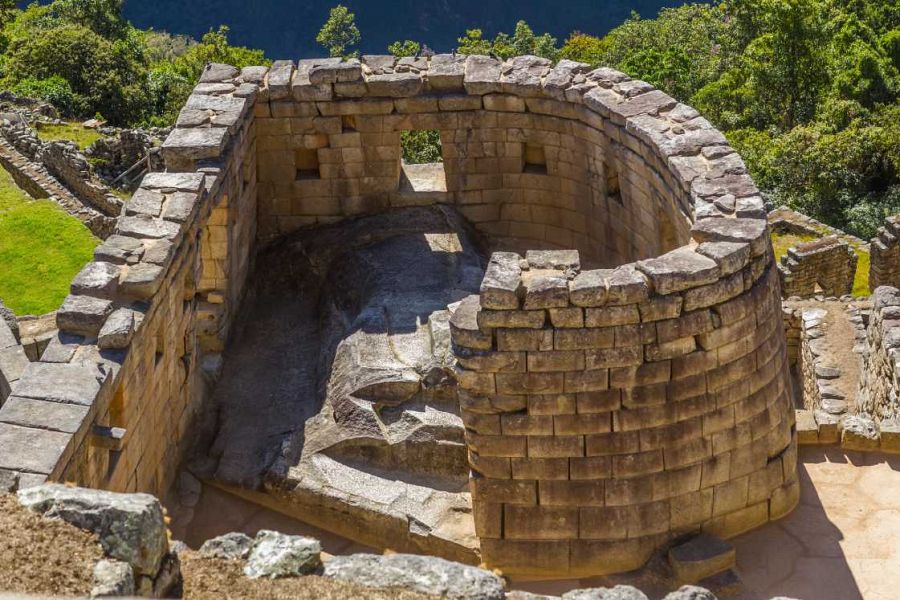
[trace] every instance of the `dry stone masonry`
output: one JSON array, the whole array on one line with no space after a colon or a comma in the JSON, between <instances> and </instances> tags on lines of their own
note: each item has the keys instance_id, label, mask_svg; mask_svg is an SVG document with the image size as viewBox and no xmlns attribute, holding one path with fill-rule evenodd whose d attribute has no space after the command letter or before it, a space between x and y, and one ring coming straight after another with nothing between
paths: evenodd
<instances>
[{"instance_id":1,"label":"dry stone masonry","mask_svg":"<svg viewBox=\"0 0 900 600\"><path fill-rule=\"evenodd\" d=\"M878 234L871 242L871 257L869 278L871 290L881 286L900 286L900 214L886 218L884 225L878 230Z\"/></svg>"},{"instance_id":2,"label":"dry stone masonry","mask_svg":"<svg viewBox=\"0 0 900 600\"><path fill-rule=\"evenodd\" d=\"M809 297L821 292L826 296L838 297L848 294L852 291L857 265L857 255L849 245L835 236L829 236L820 239L802 243L790 248L779 264L779 272L782 277L782 290L785 297Z\"/></svg>"},{"instance_id":3,"label":"dry stone masonry","mask_svg":"<svg viewBox=\"0 0 900 600\"><path fill-rule=\"evenodd\" d=\"M631 570L674 537L701 530L729 537L785 515L797 503L796 438L778 279L762 200L741 159L700 114L648 85L611 70L526 56L501 61L483 56L438 55L430 58L277 61L271 68L209 65L162 149L169 172L147 176L92 262L78 276L58 316L59 333L38 362L29 365L0 411L0 447L12 448L0 465L33 479L67 480L105 489L162 493L174 478L196 413L228 339L257 249L262 243L310 227L411 205L452 204L488 240L493 252L479 292L456 305L450 323L458 393L471 472L471 502L482 560L509 573L561 577ZM401 191L400 134L421 128L440 131L446 191Z\"/></svg>"}]
</instances>

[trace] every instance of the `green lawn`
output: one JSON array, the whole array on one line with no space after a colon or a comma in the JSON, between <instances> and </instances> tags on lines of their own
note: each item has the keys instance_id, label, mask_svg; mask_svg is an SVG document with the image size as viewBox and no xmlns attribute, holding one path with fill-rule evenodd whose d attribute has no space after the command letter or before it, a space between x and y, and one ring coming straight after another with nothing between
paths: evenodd
<instances>
[{"instance_id":1,"label":"green lawn","mask_svg":"<svg viewBox=\"0 0 900 600\"><path fill-rule=\"evenodd\" d=\"M38 124L38 136L44 141L49 141L66 140L74 142L83 150L89 147L97 140L102 138L103 136L95 130L83 127L81 123L73 122L55 125Z\"/></svg>"},{"instance_id":2,"label":"green lawn","mask_svg":"<svg viewBox=\"0 0 900 600\"><path fill-rule=\"evenodd\" d=\"M33 200L18 188L5 170L0 169L0 297L9 308L19 315L31 314L40 315L56 310L68 292L70 282L83 266L92 259L93 250L99 242L83 224L48 200Z\"/></svg>"}]
</instances>

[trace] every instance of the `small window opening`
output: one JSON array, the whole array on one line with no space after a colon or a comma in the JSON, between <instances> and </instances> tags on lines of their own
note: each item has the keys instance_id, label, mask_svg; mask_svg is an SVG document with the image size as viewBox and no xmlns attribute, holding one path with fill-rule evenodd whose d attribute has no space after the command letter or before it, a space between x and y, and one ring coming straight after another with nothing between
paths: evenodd
<instances>
[{"instance_id":1,"label":"small window opening","mask_svg":"<svg viewBox=\"0 0 900 600\"><path fill-rule=\"evenodd\" d=\"M606 187L607 195L621 204L623 204L620 187L618 171L615 165L612 161L605 161L604 163L606 176Z\"/></svg>"},{"instance_id":2,"label":"small window opening","mask_svg":"<svg viewBox=\"0 0 900 600\"><path fill-rule=\"evenodd\" d=\"M319 163L317 150L313 149L297 149L295 153L296 180L320 179Z\"/></svg>"},{"instance_id":3,"label":"small window opening","mask_svg":"<svg viewBox=\"0 0 900 600\"><path fill-rule=\"evenodd\" d=\"M161 362L164 356L165 346L165 341L162 328L157 333L155 341L156 345L155 352L155 365L158 366Z\"/></svg>"},{"instance_id":4,"label":"small window opening","mask_svg":"<svg viewBox=\"0 0 900 600\"><path fill-rule=\"evenodd\" d=\"M342 133L351 133L357 131L356 126L356 115L344 115L341 117L342 129Z\"/></svg>"},{"instance_id":5,"label":"small window opening","mask_svg":"<svg viewBox=\"0 0 900 600\"><path fill-rule=\"evenodd\" d=\"M537 144L526 143L524 149L524 163L523 172L537 174L547 174L547 162L544 147Z\"/></svg>"},{"instance_id":6,"label":"small window opening","mask_svg":"<svg viewBox=\"0 0 900 600\"><path fill-rule=\"evenodd\" d=\"M443 162L443 152L439 130L408 130L400 132L400 150L401 166L399 190L401 196L411 198L418 194L439 194L447 192L446 175Z\"/></svg>"}]
</instances>

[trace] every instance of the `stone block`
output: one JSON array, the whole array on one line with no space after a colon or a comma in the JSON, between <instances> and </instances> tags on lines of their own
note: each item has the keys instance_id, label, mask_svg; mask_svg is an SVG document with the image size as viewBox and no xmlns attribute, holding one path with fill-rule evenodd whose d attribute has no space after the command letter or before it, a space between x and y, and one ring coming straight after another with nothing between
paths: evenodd
<instances>
[{"instance_id":1,"label":"stone block","mask_svg":"<svg viewBox=\"0 0 900 600\"><path fill-rule=\"evenodd\" d=\"M524 272L522 278L524 289L524 306L525 310L556 308L565 308L569 304L568 281L563 272L550 270Z\"/></svg>"},{"instance_id":2,"label":"stone block","mask_svg":"<svg viewBox=\"0 0 900 600\"><path fill-rule=\"evenodd\" d=\"M510 505L505 507L504 514L504 534L507 539L538 540L555 540L578 539L578 508L551 507L545 506L524 506Z\"/></svg>"},{"instance_id":3,"label":"stone block","mask_svg":"<svg viewBox=\"0 0 900 600\"><path fill-rule=\"evenodd\" d=\"M113 308L112 301L83 295L68 295L57 313L57 324L60 330L89 337L96 337Z\"/></svg>"},{"instance_id":4,"label":"stone block","mask_svg":"<svg viewBox=\"0 0 900 600\"><path fill-rule=\"evenodd\" d=\"M480 289L482 306L487 309L502 310L519 309L519 292L521 285L521 265L522 257L517 254L502 252L495 252L492 256L485 273Z\"/></svg>"},{"instance_id":5,"label":"stone block","mask_svg":"<svg viewBox=\"0 0 900 600\"><path fill-rule=\"evenodd\" d=\"M668 553L668 560L675 576L680 583L695 583L703 579L734 568L736 563L736 552L733 546L717 537L709 534L700 534L689 541L671 548Z\"/></svg>"}]
</instances>

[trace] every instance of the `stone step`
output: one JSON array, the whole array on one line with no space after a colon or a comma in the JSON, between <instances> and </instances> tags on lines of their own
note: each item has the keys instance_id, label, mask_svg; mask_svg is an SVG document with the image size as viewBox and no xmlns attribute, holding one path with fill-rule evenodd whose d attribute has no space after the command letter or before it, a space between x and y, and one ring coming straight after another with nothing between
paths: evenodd
<instances>
[{"instance_id":1,"label":"stone step","mask_svg":"<svg viewBox=\"0 0 900 600\"><path fill-rule=\"evenodd\" d=\"M703 533L682 544L675 546L669 550L668 559L677 580L681 583L695 583L734 568L736 563L736 552L732 545L717 537L709 534Z\"/></svg>"}]
</instances>

